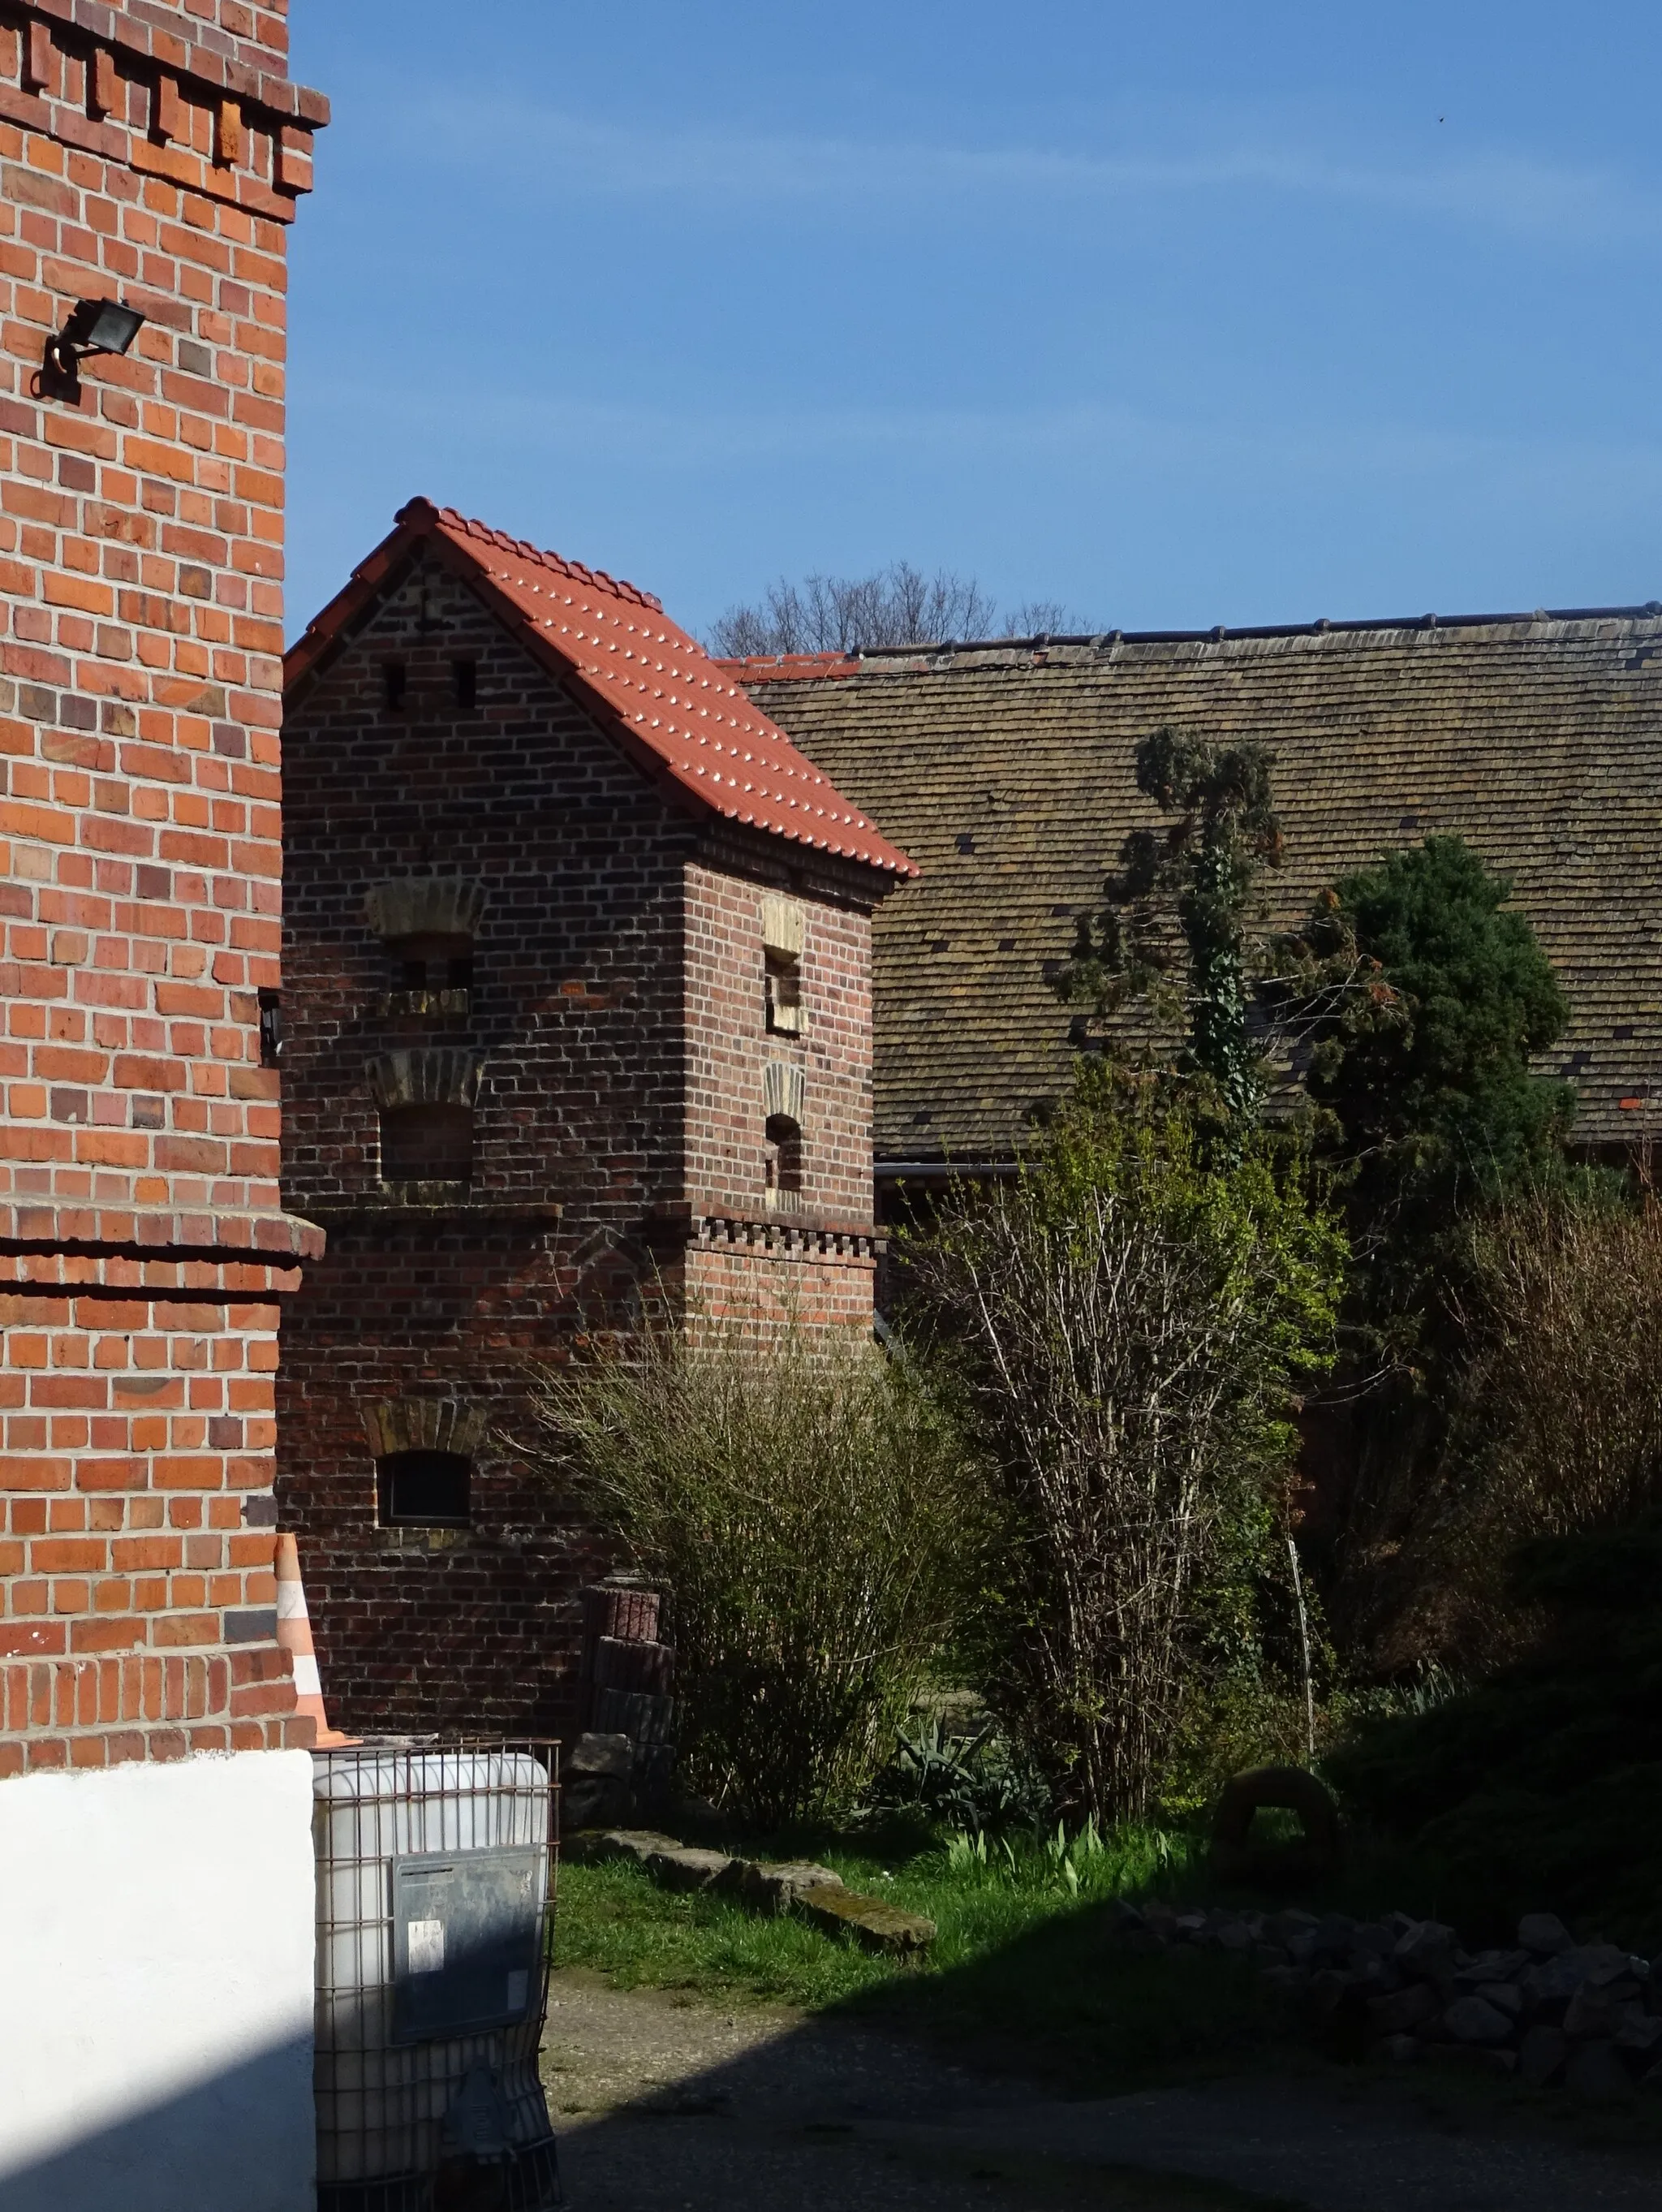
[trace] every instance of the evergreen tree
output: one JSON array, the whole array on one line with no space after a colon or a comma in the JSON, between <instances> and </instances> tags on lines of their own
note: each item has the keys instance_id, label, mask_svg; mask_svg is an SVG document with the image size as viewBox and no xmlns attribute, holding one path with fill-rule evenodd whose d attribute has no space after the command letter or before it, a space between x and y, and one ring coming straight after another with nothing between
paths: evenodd
<instances>
[{"instance_id":1,"label":"evergreen tree","mask_svg":"<svg viewBox=\"0 0 1662 2212\"><path fill-rule=\"evenodd\" d=\"M1561 1180L1574 1097L1568 1086L1532 1073L1529 1061L1562 1035L1568 1011L1562 989L1526 917L1507 907L1512 887L1457 836L1438 836L1343 879L1319 900L1288 964L1295 995L1314 1011L1306 1087L1325 1118L1329 1152L1347 1173L1352 1224L1376 1255L1387 1239L1411 1267L1473 1207Z\"/></svg>"}]
</instances>

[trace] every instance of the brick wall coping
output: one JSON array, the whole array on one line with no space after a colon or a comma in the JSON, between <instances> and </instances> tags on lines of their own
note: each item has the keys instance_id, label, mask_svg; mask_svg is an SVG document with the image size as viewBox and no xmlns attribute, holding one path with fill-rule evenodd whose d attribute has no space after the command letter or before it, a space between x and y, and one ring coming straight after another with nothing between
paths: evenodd
<instances>
[{"instance_id":1,"label":"brick wall coping","mask_svg":"<svg viewBox=\"0 0 1662 2212\"><path fill-rule=\"evenodd\" d=\"M646 1226L653 1241L670 1242L716 1237L725 1242L732 1231L794 1237L862 1241L874 1251L885 1243L870 1218L808 1206L782 1212L760 1211L754 1197L717 1196L692 1200L660 1200L648 1208Z\"/></svg>"},{"instance_id":2,"label":"brick wall coping","mask_svg":"<svg viewBox=\"0 0 1662 2212\"><path fill-rule=\"evenodd\" d=\"M175 1261L187 1255L201 1255L218 1263L233 1255L318 1258L325 1249L325 1232L317 1225L291 1213L220 1209L155 1212L61 1204L0 1201L0 1252L76 1250L165 1255Z\"/></svg>"},{"instance_id":3,"label":"brick wall coping","mask_svg":"<svg viewBox=\"0 0 1662 2212\"><path fill-rule=\"evenodd\" d=\"M440 1219L456 1217L472 1221L495 1219L543 1224L563 1218L565 1205L556 1201L463 1200L433 1201L406 1200L388 1195L368 1194L342 1200L305 1200L308 1214L320 1224L366 1218L389 1221Z\"/></svg>"},{"instance_id":4,"label":"brick wall coping","mask_svg":"<svg viewBox=\"0 0 1662 2212\"><path fill-rule=\"evenodd\" d=\"M285 74L257 69L235 58L234 40L203 24L189 37L136 19L131 12L94 0L18 0L26 15L70 27L98 40L258 105L313 129L325 128L331 119L331 105L326 94L294 83Z\"/></svg>"},{"instance_id":5,"label":"brick wall coping","mask_svg":"<svg viewBox=\"0 0 1662 2212\"><path fill-rule=\"evenodd\" d=\"M18 0L29 12L14 50L23 81L0 83L0 119L205 198L287 225L294 220L297 197L312 190L313 131L327 121L328 102L294 86L282 75L255 70L159 28L147 29L97 0ZM160 103L171 90L176 103L185 86L196 95L189 104L221 111L214 130L229 132L234 150L197 151L187 118L175 118L147 132L130 125L123 96L114 88L83 100L64 97L63 52L53 33L58 26L143 60L160 73L154 96ZM255 129L271 137L270 179L251 171ZM41 36L48 51L37 56L31 43Z\"/></svg>"},{"instance_id":6,"label":"brick wall coping","mask_svg":"<svg viewBox=\"0 0 1662 2212\"><path fill-rule=\"evenodd\" d=\"M700 1211L688 1240L705 1246L743 1245L786 1255L809 1255L827 1258L875 1259L887 1249L887 1240L870 1223L860 1224L807 1210L789 1214L757 1214L753 1206L747 1209Z\"/></svg>"}]
</instances>

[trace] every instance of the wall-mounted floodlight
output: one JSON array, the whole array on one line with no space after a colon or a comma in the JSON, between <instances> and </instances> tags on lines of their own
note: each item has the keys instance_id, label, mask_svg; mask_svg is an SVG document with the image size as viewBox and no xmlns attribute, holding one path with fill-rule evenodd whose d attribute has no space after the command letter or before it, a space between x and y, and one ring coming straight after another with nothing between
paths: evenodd
<instances>
[{"instance_id":1,"label":"wall-mounted floodlight","mask_svg":"<svg viewBox=\"0 0 1662 2212\"><path fill-rule=\"evenodd\" d=\"M85 300L78 301L61 331L46 339L41 368L33 381L35 396L78 404L81 397L80 362L93 355L126 355L147 319L141 312L113 301Z\"/></svg>"}]
</instances>

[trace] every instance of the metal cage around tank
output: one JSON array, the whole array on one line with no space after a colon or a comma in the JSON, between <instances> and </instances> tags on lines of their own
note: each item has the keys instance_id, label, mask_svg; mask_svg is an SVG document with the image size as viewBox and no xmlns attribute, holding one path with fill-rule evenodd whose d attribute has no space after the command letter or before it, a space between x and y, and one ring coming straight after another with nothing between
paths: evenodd
<instances>
[{"instance_id":1,"label":"metal cage around tank","mask_svg":"<svg viewBox=\"0 0 1662 2212\"><path fill-rule=\"evenodd\" d=\"M554 2140L537 2063L546 2008L557 1864L558 1746L553 1742L382 1741L314 1753L314 1836L317 1865L316 2100L318 2212L429 2212L440 2170L452 2160L499 2168L492 2199L512 2212L537 2212L561 2201Z\"/></svg>"}]
</instances>

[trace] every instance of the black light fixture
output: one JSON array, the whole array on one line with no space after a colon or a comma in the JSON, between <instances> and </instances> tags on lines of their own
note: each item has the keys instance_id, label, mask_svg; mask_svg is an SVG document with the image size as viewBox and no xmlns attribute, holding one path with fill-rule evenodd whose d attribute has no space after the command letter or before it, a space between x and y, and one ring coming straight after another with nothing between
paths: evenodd
<instances>
[{"instance_id":1,"label":"black light fixture","mask_svg":"<svg viewBox=\"0 0 1662 2212\"><path fill-rule=\"evenodd\" d=\"M140 311L111 301L85 300L78 301L61 331L45 340L41 369L35 375L33 386L35 396L78 404L81 397L80 362L96 355L126 355L147 319Z\"/></svg>"}]
</instances>

